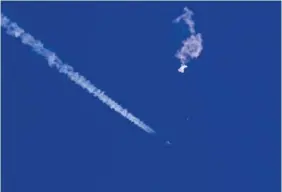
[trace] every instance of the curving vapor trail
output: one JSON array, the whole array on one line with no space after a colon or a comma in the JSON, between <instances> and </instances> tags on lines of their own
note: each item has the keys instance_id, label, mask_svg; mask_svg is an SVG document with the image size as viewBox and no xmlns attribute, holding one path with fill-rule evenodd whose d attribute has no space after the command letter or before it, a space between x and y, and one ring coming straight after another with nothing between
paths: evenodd
<instances>
[{"instance_id":1,"label":"curving vapor trail","mask_svg":"<svg viewBox=\"0 0 282 192\"><path fill-rule=\"evenodd\" d=\"M179 23L182 19L188 26L188 27L190 34L192 35L182 42L184 44L183 45L180 50L178 50L175 56L179 59L181 63L181 67L178 70L179 72L184 73L184 69L188 67L187 64L191 59L195 59L200 56L201 53L203 49L203 47L202 42L203 44L202 36L200 33L196 33L195 28L195 23L192 19L193 12L186 7L184 9L184 13L178 17L174 20L175 23Z\"/></svg>"},{"instance_id":2,"label":"curving vapor trail","mask_svg":"<svg viewBox=\"0 0 282 192\"><path fill-rule=\"evenodd\" d=\"M45 48L41 42L37 40L31 35L18 26L15 22L13 22L5 15L1 14L1 27L6 30L6 33L16 38L20 38L21 42L26 45L30 46L36 53L42 56L47 60L50 67L54 67L61 73L66 75L71 80L84 89L85 89L92 95L97 98L109 107L133 123L143 130L150 134L155 133L155 131L139 119L125 109L120 105L113 100L108 96L103 91L99 89L93 84L83 76L77 72L75 72L73 68L69 65L62 62L58 56L53 52Z\"/></svg>"}]
</instances>

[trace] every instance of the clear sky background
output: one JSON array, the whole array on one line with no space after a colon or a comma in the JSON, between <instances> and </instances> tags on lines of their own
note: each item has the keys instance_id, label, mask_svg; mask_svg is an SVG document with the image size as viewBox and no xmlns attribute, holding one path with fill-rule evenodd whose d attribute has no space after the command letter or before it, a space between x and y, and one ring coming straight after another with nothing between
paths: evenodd
<instances>
[{"instance_id":1,"label":"clear sky background","mask_svg":"<svg viewBox=\"0 0 282 192\"><path fill-rule=\"evenodd\" d=\"M16 39L2 32L2 182L2 192L18 192L22 191L35 192L117 192L205 192L209 191L224 192L271 192L280 191L280 49L281 38L280 3L260 2L255 3L229 2L206 3L200 2L132 3L101 3L87 2L25 3L2 3L2 12L43 43L45 47L57 53L60 58L73 67L111 97L153 128L158 133L154 136L149 135L112 110L55 70L48 67L47 61ZM173 19L182 14L185 5L195 12L196 31L202 33L204 41L204 50L198 59L192 61L184 74L177 72L180 64L173 54L181 47L181 41L189 35L185 24L172 24ZM173 145L166 145L164 140L170 140Z\"/></svg>"}]
</instances>

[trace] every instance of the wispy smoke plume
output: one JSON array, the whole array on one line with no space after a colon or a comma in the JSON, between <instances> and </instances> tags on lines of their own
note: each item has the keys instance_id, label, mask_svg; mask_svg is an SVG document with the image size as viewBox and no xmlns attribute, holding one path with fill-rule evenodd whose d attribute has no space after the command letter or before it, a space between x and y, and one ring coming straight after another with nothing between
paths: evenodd
<instances>
[{"instance_id":1,"label":"wispy smoke plume","mask_svg":"<svg viewBox=\"0 0 282 192\"><path fill-rule=\"evenodd\" d=\"M26 45L30 46L36 53L42 56L47 60L50 67L56 68L59 72L68 76L70 80L71 80L97 98L109 107L136 125L140 128L148 133L155 133L155 131L139 119L125 109L120 105L113 100L108 96L103 91L99 89L93 84L83 76L76 72L74 70L70 65L63 63L55 53L45 48L42 43L34 38L33 36L26 32L15 23L13 22L7 17L1 14L1 25L6 31L6 33L16 38L20 38L21 42Z\"/></svg>"},{"instance_id":2,"label":"wispy smoke plume","mask_svg":"<svg viewBox=\"0 0 282 192\"><path fill-rule=\"evenodd\" d=\"M179 72L184 73L184 69L188 67L187 64L191 59L195 59L200 56L200 55L203 48L202 42L203 44L202 36L200 33L196 33L195 28L195 22L192 20L193 12L186 7L184 9L184 13L178 17L174 20L175 23L179 23L182 19L188 26L188 28L191 35L187 39L182 42L183 46L177 52L175 56L179 59L181 63L181 67L178 70Z\"/></svg>"}]
</instances>

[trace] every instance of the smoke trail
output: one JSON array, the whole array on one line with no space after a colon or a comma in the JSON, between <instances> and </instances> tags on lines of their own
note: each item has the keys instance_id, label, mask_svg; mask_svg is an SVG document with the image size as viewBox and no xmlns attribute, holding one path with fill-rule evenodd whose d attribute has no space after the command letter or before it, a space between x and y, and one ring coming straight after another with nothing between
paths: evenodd
<instances>
[{"instance_id":1,"label":"smoke trail","mask_svg":"<svg viewBox=\"0 0 282 192\"><path fill-rule=\"evenodd\" d=\"M148 133L155 133L155 131L147 125L125 109L109 97L101 90L96 87L89 81L83 76L76 72L74 70L70 65L63 63L55 53L45 48L41 42L37 40L31 35L27 33L15 23L10 21L10 19L2 14L1 15L1 26L5 29L7 34L17 38L20 38L23 44L30 46L36 53L42 56L47 60L50 67L55 67L59 72L64 74L68 76L71 80L97 98L112 109Z\"/></svg>"},{"instance_id":2,"label":"smoke trail","mask_svg":"<svg viewBox=\"0 0 282 192\"><path fill-rule=\"evenodd\" d=\"M202 41L202 36L200 33L196 34L194 21L192 19L193 12L186 7L184 9L184 13L175 19L174 22L177 23L181 21L182 19L188 26L188 27L190 34L192 35L182 42L184 44L183 45L180 50L178 50L175 56L179 59L181 63L181 67L178 70L179 72L184 73L184 69L188 67L187 64L191 59L195 59L200 56L201 52L203 49Z\"/></svg>"}]
</instances>

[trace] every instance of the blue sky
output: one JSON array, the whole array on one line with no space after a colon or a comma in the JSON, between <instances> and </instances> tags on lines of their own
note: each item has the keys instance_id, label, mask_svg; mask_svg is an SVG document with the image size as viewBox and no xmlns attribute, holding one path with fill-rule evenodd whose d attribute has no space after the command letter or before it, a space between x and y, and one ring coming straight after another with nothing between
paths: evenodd
<instances>
[{"instance_id":1,"label":"blue sky","mask_svg":"<svg viewBox=\"0 0 282 192\"><path fill-rule=\"evenodd\" d=\"M72 66L111 97L153 128L158 133L153 137L140 129L90 95L54 69L49 68L46 60L22 44L19 40L5 34L2 28L2 139L2 191L9 192L25 191L34 192L88 191L107 192L115 191L132 192L146 191L179 192L185 191L202 192L210 191L225 192L280 191L280 70L281 38L280 2L258 2L218 2L214 3L192 2L146 2L102 3L86 2L26 3L6 2L1 4L3 13L25 30L44 43L45 47L55 52L65 62ZM180 48L182 40L189 35L187 27L183 24L173 24L172 20L181 14L185 5L195 12L196 31L202 33L204 41L204 49L200 57L190 63L187 71L183 74L178 72L179 62L173 55ZM172 146L165 145L164 140L171 140Z\"/></svg>"}]
</instances>

